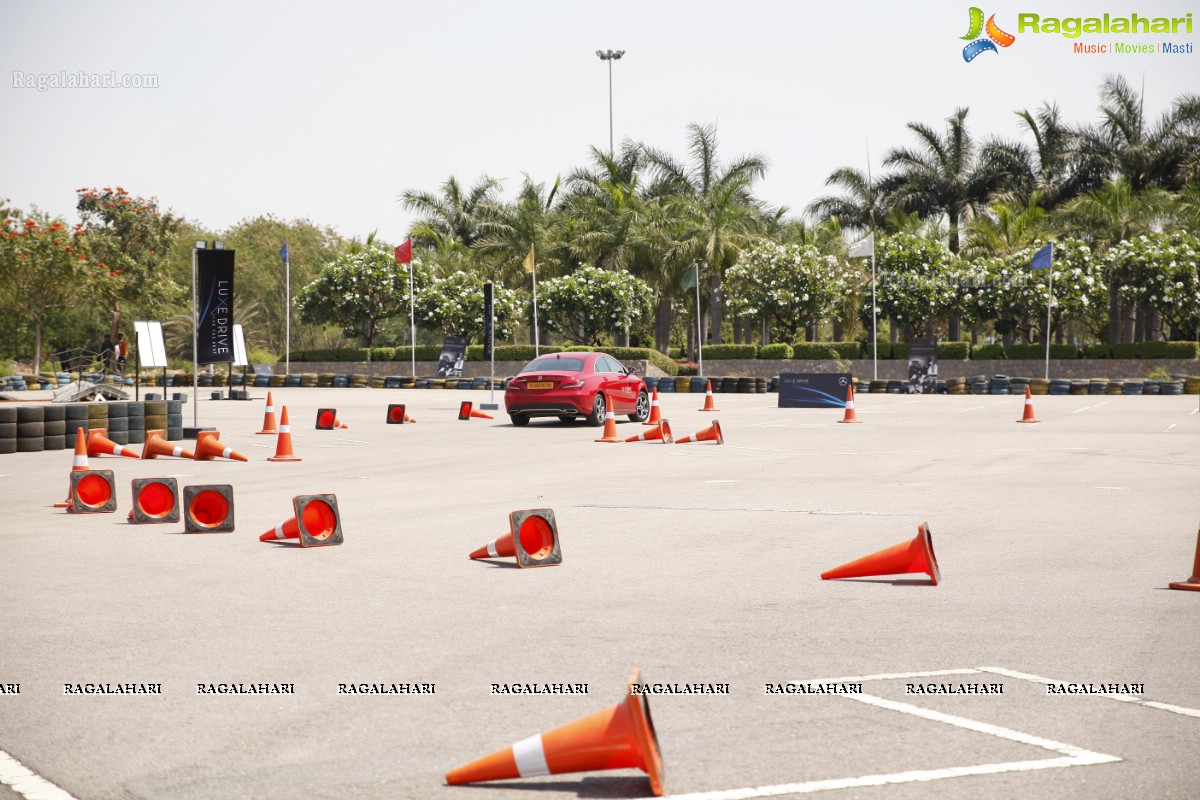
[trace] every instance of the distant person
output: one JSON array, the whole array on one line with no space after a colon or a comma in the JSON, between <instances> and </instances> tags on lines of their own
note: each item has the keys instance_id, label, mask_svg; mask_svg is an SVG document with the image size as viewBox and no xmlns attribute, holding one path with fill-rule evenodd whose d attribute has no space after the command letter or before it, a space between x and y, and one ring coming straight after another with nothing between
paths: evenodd
<instances>
[{"instance_id":1,"label":"distant person","mask_svg":"<svg viewBox=\"0 0 1200 800\"><path fill-rule=\"evenodd\" d=\"M111 334L105 334L100 349L99 354L103 369L110 369L112 366L112 362L115 356L116 348L112 338Z\"/></svg>"},{"instance_id":2,"label":"distant person","mask_svg":"<svg viewBox=\"0 0 1200 800\"><path fill-rule=\"evenodd\" d=\"M125 338L123 333L118 332L117 337L116 345L117 361L117 367L121 374L125 372L129 350L129 343Z\"/></svg>"},{"instance_id":3,"label":"distant person","mask_svg":"<svg viewBox=\"0 0 1200 800\"><path fill-rule=\"evenodd\" d=\"M60 367L60 371L65 372L69 372L73 370L72 353L71 349L64 342L55 353L55 358L58 362Z\"/></svg>"}]
</instances>

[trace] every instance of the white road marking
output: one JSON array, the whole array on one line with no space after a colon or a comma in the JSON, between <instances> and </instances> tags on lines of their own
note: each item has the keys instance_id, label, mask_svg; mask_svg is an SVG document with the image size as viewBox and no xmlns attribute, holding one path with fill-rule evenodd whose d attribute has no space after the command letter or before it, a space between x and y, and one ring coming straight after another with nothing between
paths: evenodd
<instances>
[{"instance_id":1,"label":"white road marking","mask_svg":"<svg viewBox=\"0 0 1200 800\"><path fill-rule=\"evenodd\" d=\"M0 784L7 785L15 792L28 800L76 800L74 796L33 772L7 753L0 749Z\"/></svg>"},{"instance_id":2,"label":"white road marking","mask_svg":"<svg viewBox=\"0 0 1200 800\"><path fill-rule=\"evenodd\" d=\"M1176 427L1176 423L1173 423L1167 427L1163 432L1168 432L1175 427Z\"/></svg>"},{"instance_id":3,"label":"white road marking","mask_svg":"<svg viewBox=\"0 0 1200 800\"><path fill-rule=\"evenodd\" d=\"M963 409L960 409L958 413L964 413L970 411L982 409L988 406L984 405L978 405L980 406L975 406Z\"/></svg>"},{"instance_id":4,"label":"white road marking","mask_svg":"<svg viewBox=\"0 0 1200 800\"><path fill-rule=\"evenodd\" d=\"M720 479L712 479L703 481L704 483L709 484L729 484L736 483L736 480Z\"/></svg>"},{"instance_id":5,"label":"white road marking","mask_svg":"<svg viewBox=\"0 0 1200 800\"><path fill-rule=\"evenodd\" d=\"M912 678L934 677L952 675L976 674L979 670L968 668L963 669L957 669L896 673L890 673L869 675L819 679L789 682L790 685L806 683L810 684L833 683L858 683L881 680L898 680Z\"/></svg>"},{"instance_id":6,"label":"white road marking","mask_svg":"<svg viewBox=\"0 0 1200 800\"><path fill-rule=\"evenodd\" d=\"M1200 710L1147 700L1135 695L1097 694L1093 695L1079 695L1087 697L1095 697L1144 706L1187 716L1200 718ZM1057 684L1068 683L1071 681L1060 681L1029 674L1017 672L997 667L978 667L979 671L992 673L1035 683L1048 684Z\"/></svg>"},{"instance_id":7,"label":"white road marking","mask_svg":"<svg viewBox=\"0 0 1200 800\"><path fill-rule=\"evenodd\" d=\"M1093 405L1085 406L1069 412L1073 414L1077 413L1102 406L1107 404L1107 400Z\"/></svg>"},{"instance_id":8,"label":"white road marking","mask_svg":"<svg viewBox=\"0 0 1200 800\"><path fill-rule=\"evenodd\" d=\"M1098 486L1094 489L1105 490L1124 490L1128 487L1112 486Z\"/></svg>"}]
</instances>

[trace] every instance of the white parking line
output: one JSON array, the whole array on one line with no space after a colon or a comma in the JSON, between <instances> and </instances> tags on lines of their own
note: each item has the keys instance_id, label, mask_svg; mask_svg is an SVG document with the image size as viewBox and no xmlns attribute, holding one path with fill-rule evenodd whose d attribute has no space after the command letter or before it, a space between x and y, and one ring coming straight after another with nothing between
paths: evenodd
<instances>
[{"instance_id":1,"label":"white parking line","mask_svg":"<svg viewBox=\"0 0 1200 800\"><path fill-rule=\"evenodd\" d=\"M1107 400L1093 405L1085 406L1069 412L1073 414L1077 413L1102 406L1107 404Z\"/></svg>"},{"instance_id":2,"label":"white parking line","mask_svg":"<svg viewBox=\"0 0 1200 800\"><path fill-rule=\"evenodd\" d=\"M7 753L0 749L0 784L8 786L15 792L28 800L76 800L74 796L33 772Z\"/></svg>"},{"instance_id":3,"label":"white parking line","mask_svg":"<svg viewBox=\"0 0 1200 800\"><path fill-rule=\"evenodd\" d=\"M1173 423L1167 427L1163 432L1168 432L1175 427L1176 427L1176 423Z\"/></svg>"},{"instance_id":4,"label":"white parking line","mask_svg":"<svg viewBox=\"0 0 1200 800\"><path fill-rule=\"evenodd\" d=\"M1101 694L1081 695L1095 697L1149 707L1182 715L1200 718L1200 710L1177 706L1160 702L1147 700L1135 695ZM1029 674L1017 672L997 667L978 667L979 672L987 672L1030 682L1046 684L1056 684L1071 683L1068 681L1060 681Z\"/></svg>"}]
</instances>

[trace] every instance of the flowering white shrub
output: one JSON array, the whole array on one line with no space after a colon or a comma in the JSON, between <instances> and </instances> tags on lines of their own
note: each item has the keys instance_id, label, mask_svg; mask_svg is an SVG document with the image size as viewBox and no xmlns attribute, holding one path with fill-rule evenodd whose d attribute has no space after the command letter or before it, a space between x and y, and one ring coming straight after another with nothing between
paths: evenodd
<instances>
[{"instance_id":1,"label":"flowering white shrub","mask_svg":"<svg viewBox=\"0 0 1200 800\"><path fill-rule=\"evenodd\" d=\"M653 291L644 281L628 273L602 270L592 266L583 266L571 274L540 282L538 286L538 313L545 326L582 345L599 345L601 335L607 332L628 330L635 331L651 318L653 311Z\"/></svg>"},{"instance_id":2,"label":"flowering white shrub","mask_svg":"<svg viewBox=\"0 0 1200 800\"><path fill-rule=\"evenodd\" d=\"M857 288L855 274L846 264L835 256L821 254L814 246L765 242L742 251L736 263L726 271L724 287L732 308L736 313L766 321L780 334L787 336L786 341L794 341L799 331L811 320L818 319L835 307L846 295Z\"/></svg>"}]
</instances>

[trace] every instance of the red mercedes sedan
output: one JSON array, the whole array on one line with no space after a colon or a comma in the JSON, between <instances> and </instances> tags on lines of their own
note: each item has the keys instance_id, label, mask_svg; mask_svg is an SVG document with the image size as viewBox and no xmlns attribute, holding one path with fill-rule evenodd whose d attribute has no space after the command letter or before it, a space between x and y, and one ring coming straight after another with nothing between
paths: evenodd
<instances>
[{"instance_id":1,"label":"red mercedes sedan","mask_svg":"<svg viewBox=\"0 0 1200 800\"><path fill-rule=\"evenodd\" d=\"M589 425L598 426L603 423L607 399L611 398L615 414L626 414L634 422L643 422L649 417L649 398L645 384L632 368L627 368L613 357L601 352L569 352L550 354L534 359L523 368L520 374L509 382L505 394L506 410L514 426L526 426L532 417L553 416L566 423L583 416Z\"/></svg>"}]
</instances>

